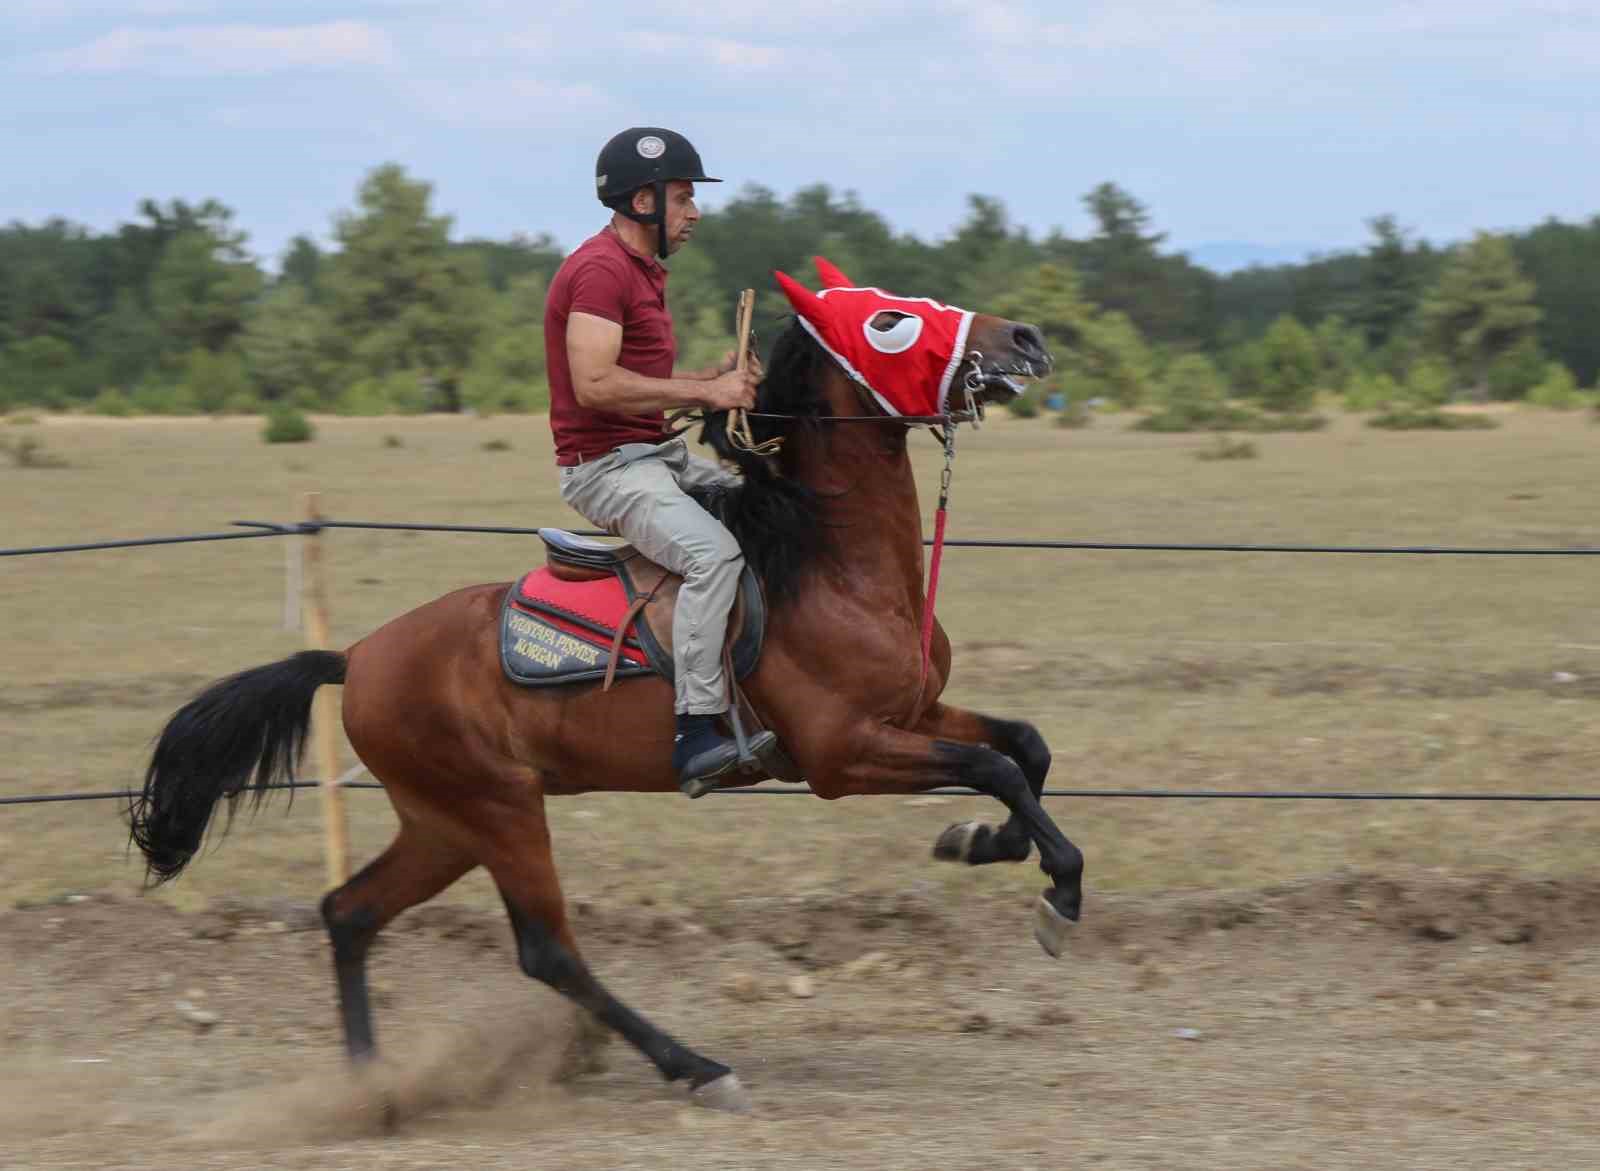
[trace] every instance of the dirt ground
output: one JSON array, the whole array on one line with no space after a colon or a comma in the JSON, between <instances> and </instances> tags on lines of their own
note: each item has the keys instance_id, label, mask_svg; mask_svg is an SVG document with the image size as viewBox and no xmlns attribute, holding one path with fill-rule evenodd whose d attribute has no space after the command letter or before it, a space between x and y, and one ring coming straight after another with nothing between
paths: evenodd
<instances>
[{"instance_id":1,"label":"dirt ground","mask_svg":"<svg viewBox=\"0 0 1600 1171\"><path fill-rule=\"evenodd\" d=\"M501 919L467 907L425 908L397 922L373 960L384 1066L362 1085L342 1073L325 942L309 904L225 902L199 915L124 896L78 896L0 914L5 1070L0 1076L0 1165L8 1168L595 1167L1061 1167L1576 1167L1594 1165L1600 1139L1593 1103L1600 1049L1591 1021L1600 996L1600 885L1417 871L1404 877L1351 874L1242 894L1106 896L1093 904L1062 961L1050 962L1029 939L1027 903L1014 897L952 901L925 892L851 900L809 895L735 899L701 921L640 904L583 903L578 920L590 959L619 994L698 1049L735 1066L756 1102L742 1118L695 1108L620 1043L602 1054L607 1069L556 1082L572 1023L560 1002L518 975ZM382 1134L383 1101L398 1121Z\"/></svg>"}]
</instances>

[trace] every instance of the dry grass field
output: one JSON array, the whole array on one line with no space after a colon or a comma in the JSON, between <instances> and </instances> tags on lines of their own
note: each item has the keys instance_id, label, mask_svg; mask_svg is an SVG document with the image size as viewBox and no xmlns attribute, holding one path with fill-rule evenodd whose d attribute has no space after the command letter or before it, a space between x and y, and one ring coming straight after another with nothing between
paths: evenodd
<instances>
[{"instance_id":1,"label":"dry grass field","mask_svg":"<svg viewBox=\"0 0 1600 1171\"><path fill-rule=\"evenodd\" d=\"M942 1060L975 1061L941 1007L924 1033L892 1012L857 1023L870 1070L788 1107L769 1099L765 1139L691 1130L671 1112L628 1119L623 1130L664 1126L662 1153L697 1150L715 1166L826 1165L792 1157L811 1117L834 1115L862 1159L912 1167L950 1156L964 1118L981 1156L1062 1161L1066 1109L1106 1166L1334 1166L1342 1134L1355 1165L1371 1165L1386 1130L1403 1122L1416 1159L1508 1167L1526 1152L1589 1150L1581 1103L1592 1096L1600 1055L1584 1042L1555 1063L1571 1114L1497 1113L1449 1068L1478 1062L1488 1083L1545 1068L1510 1066L1558 985L1567 1037L1600 990L1577 959L1600 940L1588 884L1600 809L1569 805L1057 800L1051 808L1088 857L1083 955L1049 968L1028 937L1027 900L1044 882L1035 868L938 868L927 851L943 825L981 812L978 800L589 796L557 803L552 819L567 895L605 917L655 913L740 934L791 899L834 908L910 897L946 934L940 996L1022 990L1042 1014L1017 1027L1015 1068L1037 1074L1066 1048L1124 1088L1184 1086L1137 1111L1076 1080L1001 1108L1007 1057L967 1066L987 1079L970 1099ZM1054 750L1054 786L1600 792L1600 559L951 550L938 609L955 645L954 701L1037 723ZM1555 413L1507 412L1496 432L1377 433L1346 417L1321 434L1256 437L1259 459L1200 461L1206 437L1142 435L1115 418L1078 432L1002 417L960 437L950 536L1200 542L1599 547L1600 426ZM313 444L264 446L257 420L50 420L22 428L66 466L22 469L0 459L0 547L222 530L234 519L293 520L310 489L333 519L524 525L581 523L558 502L543 418L320 419ZM283 629L286 541L271 539L0 560L0 794L118 789L138 781L151 739L176 707L209 679L292 652L301 636ZM165 938L169 916L221 904L309 906L322 887L317 798L307 794L242 821L173 888L131 903L140 877L114 802L0 808L0 877L8 906L88 892L141 938ZM462 584L509 579L543 556L535 538L340 530L326 536L335 641L351 641L396 613ZM1339 928L1349 877L1404 876L1424 905L1457 882L1510 890L1547 940L1577 916L1557 962L1464 934L1456 963L1512 965L1448 978L1416 963L1412 918L1365 946L1360 913ZM724 1061L793 1035L790 1063L770 1077L791 1085L844 1056L806 1056L801 1001L769 1019L717 996L721 960L696 970L692 945L630 950L621 930L598 958L625 966L618 983L654 1011L652 965L672 965L676 1011L716 1037ZM1157 948L1164 975L1141 977L1137 923L1191 923L1171 900L1256 897L1266 888L1319 890L1316 944L1267 930ZM17 910L0 930L12 942L10 1043L48 1063L77 1043L47 970L67 953L29 950L45 911ZM1205 1001L1218 1024L1257 1019L1246 991L1257 977L1262 998L1285 997L1239 1050L1217 1047L1187 1075L1131 1021L1159 1000L1162 1023ZM211 1086L234 1090L286 1071L282 1045L329 1057L335 1042L327 988L314 985L314 1028L294 1019L230 1050L241 1069L271 1040L281 1055ZM1402 1012L1398 1034L1367 1000L1343 1026L1330 1016L1313 1055L1294 1049L1312 1031L1292 1005L1340 1007L1354 991L1340 962L1378 971ZM660 1094L630 1055L615 1054L612 1080L565 1102L597 1128L623 1124L626 1100ZM896 1101L893 1125L930 1125L935 1146L873 1146L883 1121L860 1098L926 1073L928 1101ZM459 1121L408 1146L349 1147L348 1166L434 1166L469 1127ZM393 822L380 793L349 795L356 860L381 849ZM621 1148L595 1155L544 1108L524 1107L565 1137L561 1165L621 1165ZM27 1166L124 1165L92 1161L47 1127ZM439 901L473 917L498 905L488 881L474 875ZM1390 1094L1371 1062L1393 1044L1415 1095ZM843 962L872 943L848 923L821 933ZM1239 1124L1232 1140L1190 1128L1221 1102ZM174 978L176 959L139 961L151 990ZM1283 1087L1252 1084L1276 1057L1298 1072ZM468 971L469 956L440 945L437 976ZM183 1165L266 1166L262 1158L212 1154ZM917 437L919 474L934 484L939 452ZM1071 1013L1081 1027L1041 1037L1049 1013ZM1090 1127L1069 1089L1110 1111ZM186 1037L162 1052L177 1071L196 1043ZM152 1142L166 1132L140 1114L125 1124ZM509 1167L520 1140L502 1118L498 1133ZM838 1020L881 1002L836 998ZM1487 979L1505 1005L1461 992ZM1208 1143L1254 1141L1250 1158ZM1209 1000L1225 983L1236 1008Z\"/></svg>"}]
</instances>

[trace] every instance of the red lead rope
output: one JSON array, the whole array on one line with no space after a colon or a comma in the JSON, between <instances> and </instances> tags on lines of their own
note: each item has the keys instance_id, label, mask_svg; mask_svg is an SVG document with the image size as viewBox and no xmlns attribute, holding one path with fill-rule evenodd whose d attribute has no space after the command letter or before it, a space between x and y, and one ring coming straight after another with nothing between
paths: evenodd
<instances>
[{"instance_id":1,"label":"red lead rope","mask_svg":"<svg viewBox=\"0 0 1600 1171\"><path fill-rule=\"evenodd\" d=\"M941 478L941 488L935 520L935 534L929 569L927 593L923 612L921 636L921 676L919 688L925 689L930 666L930 657L936 599L947 517L947 511L953 463L955 423L947 418L944 431L945 463Z\"/></svg>"},{"instance_id":2,"label":"red lead rope","mask_svg":"<svg viewBox=\"0 0 1600 1171\"><path fill-rule=\"evenodd\" d=\"M925 686L929 670L933 622L947 514L947 510L942 504L936 512L934 543L930 563L927 594L924 608L921 637L921 686Z\"/></svg>"}]
</instances>

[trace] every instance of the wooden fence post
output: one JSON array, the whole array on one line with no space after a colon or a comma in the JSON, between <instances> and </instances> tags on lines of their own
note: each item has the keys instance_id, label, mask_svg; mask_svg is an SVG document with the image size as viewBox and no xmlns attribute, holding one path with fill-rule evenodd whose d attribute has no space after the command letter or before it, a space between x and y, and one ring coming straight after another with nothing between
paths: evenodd
<instances>
[{"instance_id":1,"label":"wooden fence post","mask_svg":"<svg viewBox=\"0 0 1600 1171\"><path fill-rule=\"evenodd\" d=\"M320 790L324 817L326 870L330 886L342 885L349 877L349 855L347 821L337 762L336 733L340 719L338 695L326 685L315 693L313 713L313 735L316 760L321 774ZM302 538L305 543L301 580L307 648L319 650L330 649L328 608L320 532L312 531ZM321 523L320 494L312 491L305 496L304 520L313 524Z\"/></svg>"}]
</instances>

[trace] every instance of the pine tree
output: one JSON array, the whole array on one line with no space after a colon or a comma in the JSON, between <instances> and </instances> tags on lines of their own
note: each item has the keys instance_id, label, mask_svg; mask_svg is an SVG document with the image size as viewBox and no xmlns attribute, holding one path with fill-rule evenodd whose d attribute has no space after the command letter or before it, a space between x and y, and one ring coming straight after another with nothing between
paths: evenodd
<instances>
[{"instance_id":1,"label":"pine tree","mask_svg":"<svg viewBox=\"0 0 1600 1171\"><path fill-rule=\"evenodd\" d=\"M412 372L438 391L439 405L452 412L461 409L460 386L481 327L488 293L478 258L453 251L449 239L451 218L430 213L431 184L410 180L398 165L388 164L372 172L359 190L359 211L339 216L334 233L342 249L322 267L332 351L342 360L351 381Z\"/></svg>"},{"instance_id":2,"label":"pine tree","mask_svg":"<svg viewBox=\"0 0 1600 1171\"><path fill-rule=\"evenodd\" d=\"M1406 230L1400 227L1395 217L1385 214L1366 221L1376 239L1367 247L1363 299L1357 318L1366 330L1368 343L1373 348L1382 347L1403 328L1416 310L1420 297L1418 264L1408 242Z\"/></svg>"},{"instance_id":3,"label":"pine tree","mask_svg":"<svg viewBox=\"0 0 1600 1171\"><path fill-rule=\"evenodd\" d=\"M1456 253L1420 306L1425 334L1430 344L1453 364L1461 380L1472 383L1479 397L1486 396L1493 362L1534 336L1541 313L1534 303L1535 285L1523 275L1504 236L1478 232L1473 241Z\"/></svg>"}]
</instances>

